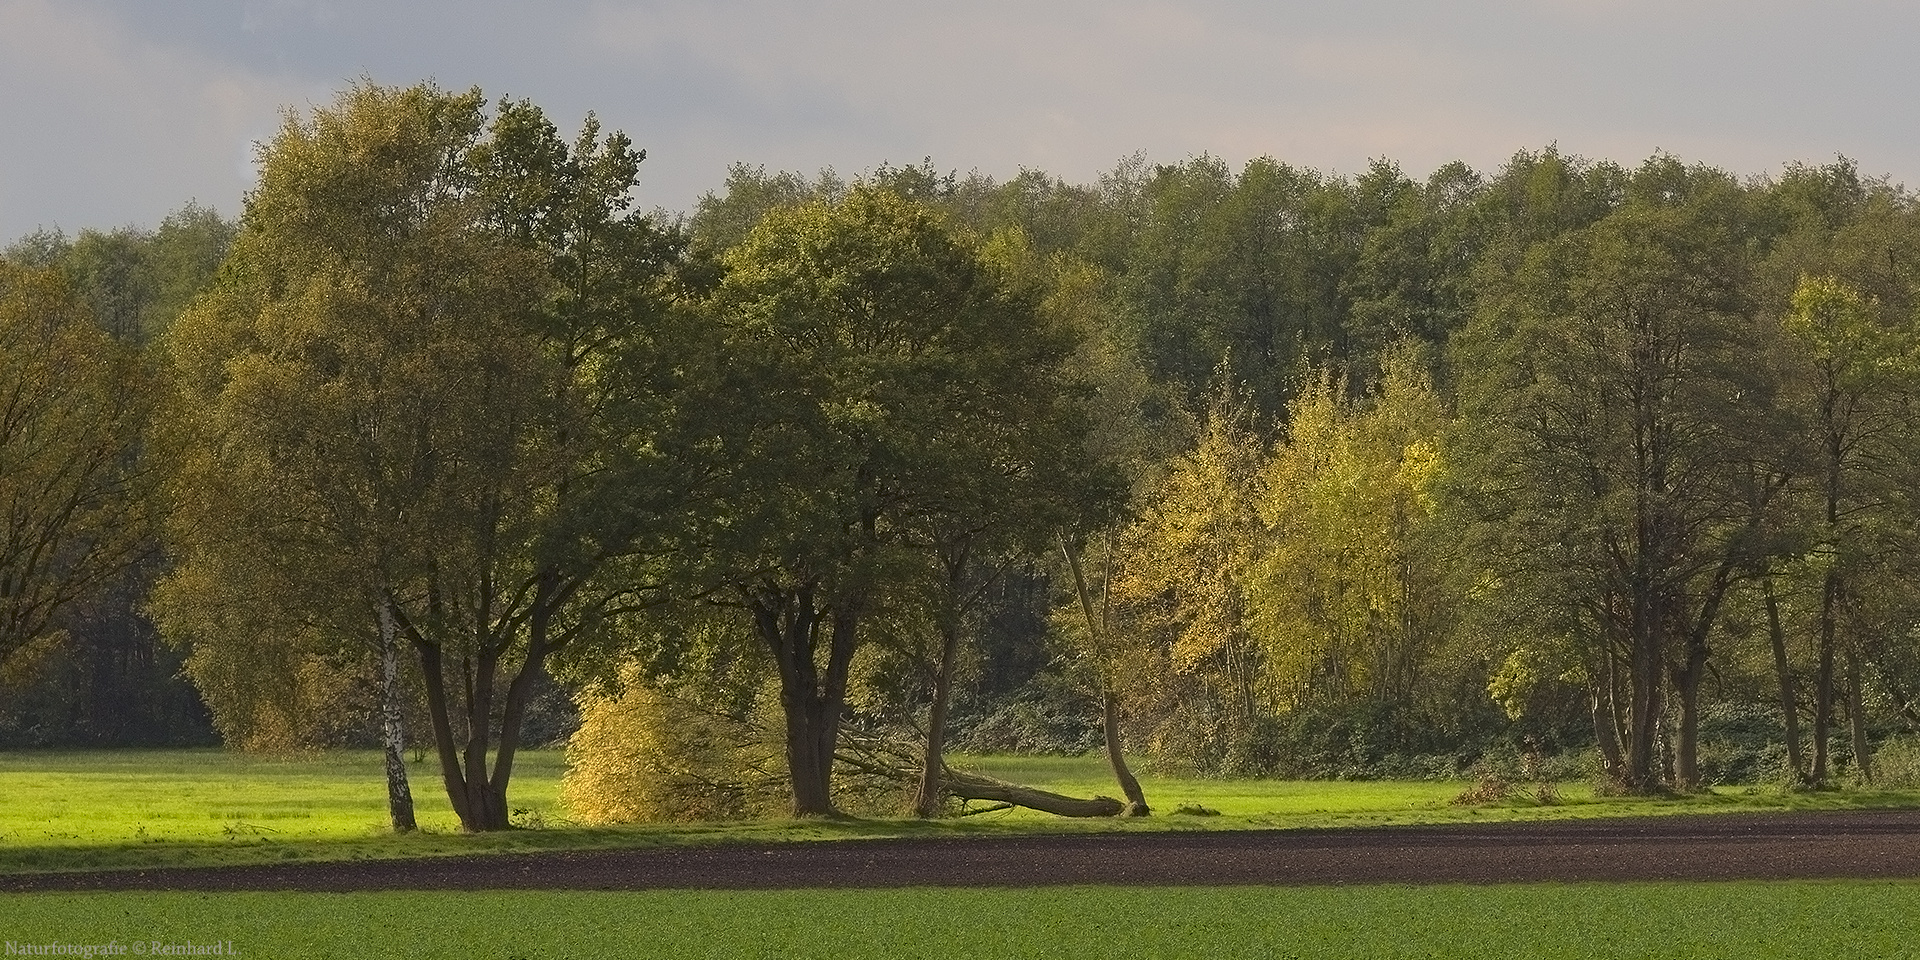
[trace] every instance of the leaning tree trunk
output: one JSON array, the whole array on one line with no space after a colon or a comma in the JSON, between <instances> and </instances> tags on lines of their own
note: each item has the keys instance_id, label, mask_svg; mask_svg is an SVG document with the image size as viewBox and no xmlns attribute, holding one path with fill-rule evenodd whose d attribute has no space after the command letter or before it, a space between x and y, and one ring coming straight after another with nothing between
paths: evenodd
<instances>
[{"instance_id":1,"label":"leaning tree trunk","mask_svg":"<svg viewBox=\"0 0 1920 960\"><path fill-rule=\"evenodd\" d=\"M949 770L944 773L943 784L945 792L959 799L991 801L1034 809L1064 817L1086 818L1119 816L1125 809L1119 800L1107 796L1084 800L974 774L960 773Z\"/></svg>"},{"instance_id":2,"label":"leaning tree trunk","mask_svg":"<svg viewBox=\"0 0 1920 960\"><path fill-rule=\"evenodd\" d=\"M952 679L958 652L958 628L952 617L941 626L942 645L937 666L920 779L912 811L918 818L932 818L938 816L943 805L942 776L945 771L944 758L944 742L950 706Z\"/></svg>"},{"instance_id":3,"label":"leaning tree trunk","mask_svg":"<svg viewBox=\"0 0 1920 960\"><path fill-rule=\"evenodd\" d=\"M1124 812L1126 816L1148 816L1151 811L1138 780L1131 772L1123 754L1121 735L1119 697L1109 688L1102 693L1102 716L1106 755L1115 777L1128 801Z\"/></svg>"},{"instance_id":4,"label":"leaning tree trunk","mask_svg":"<svg viewBox=\"0 0 1920 960\"><path fill-rule=\"evenodd\" d=\"M1128 816L1148 816L1150 809L1138 780L1132 773L1124 757L1120 726L1120 703L1109 674L1111 669L1105 646L1105 618L1096 612L1089 589L1077 556L1064 535L1059 538L1061 550L1069 568L1087 627L1101 689L1103 734L1106 754L1113 773L1127 800L1125 812Z\"/></svg>"},{"instance_id":5,"label":"leaning tree trunk","mask_svg":"<svg viewBox=\"0 0 1920 960\"><path fill-rule=\"evenodd\" d=\"M1789 768L1795 783L1804 784L1808 782L1808 774L1803 762L1799 723L1797 694L1787 651L1785 633L1772 580L1769 576L1763 584L1763 597L1768 620L1773 659L1776 672L1779 700L1783 718L1783 727Z\"/></svg>"}]
</instances>

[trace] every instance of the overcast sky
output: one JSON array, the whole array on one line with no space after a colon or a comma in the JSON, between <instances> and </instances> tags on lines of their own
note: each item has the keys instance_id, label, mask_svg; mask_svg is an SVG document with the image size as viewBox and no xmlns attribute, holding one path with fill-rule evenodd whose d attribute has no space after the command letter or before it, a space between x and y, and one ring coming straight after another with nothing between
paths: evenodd
<instances>
[{"instance_id":1,"label":"overcast sky","mask_svg":"<svg viewBox=\"0 0 1920 960\"><path fill-rule=\"evenodd\" d=\"M685 211L738 160L780 169L856 174L886 160L1005 177L1032 166L1084 183L1135 151L1164 163L1207 152L1236 165L1262 155L1335 173L1359 172L1371 157L1392 158L1417 177L1454 158L1491 171L1516 151L1557 143L1564 152L1633 163L1658 150L1747 174L1775 173L1787 162L1853 157L1865 172L1920 186L1920 4L1909 0L1104 0L929 2L862 0L472 0L0 0L0 243L44 225L67 230L151 224L192 198L234 216L251 181L254 143L271 135L282 109L324 104L358 76L397 86L431 78L446 87L533 98L568 134L588 109L647 149L641 204Z\"/></svg>"}]
</instances>

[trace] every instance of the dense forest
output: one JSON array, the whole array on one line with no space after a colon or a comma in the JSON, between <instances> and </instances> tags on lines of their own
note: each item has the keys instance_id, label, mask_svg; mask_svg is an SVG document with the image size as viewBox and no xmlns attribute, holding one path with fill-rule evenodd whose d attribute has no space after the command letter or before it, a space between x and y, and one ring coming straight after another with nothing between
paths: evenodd
<instances>
[{"instance_id":1,"label":"dense forest","mask_svg":"<svg viewBox=\"0 0 1920 960\"><path fill-rule=\"evenodd\" d=\"M0 746L224 743L245 750L384 745L395 827L411 823L407 754L417 740L469 829L504 828L515 750L571 739L573 806L600 819L830 812L872 802L942 810L946 750L1107 752L1133 805L1127 760L1216 775L1452 778L1519 760L1636 793L1760 780L1813 788L1874 778L1874 756L1920 722L1920 204L1844 159L1748 178L1660 153L1635 165L1525 150L1491 173L1452 163L1419 180L1386 160L1350 176L1257 159L1238 171L1207 155L1166 166L1131 157L1089 185L1028 169L1009 180L884 164L852 179L738 166L688 214L635 207L644 153L591 119L566 138L533 103L365 83L286 125L261 150L260 178L237 222L190 204L152 230L38 232L8 244L0 261Z\"/></svg>"}]
</instances>

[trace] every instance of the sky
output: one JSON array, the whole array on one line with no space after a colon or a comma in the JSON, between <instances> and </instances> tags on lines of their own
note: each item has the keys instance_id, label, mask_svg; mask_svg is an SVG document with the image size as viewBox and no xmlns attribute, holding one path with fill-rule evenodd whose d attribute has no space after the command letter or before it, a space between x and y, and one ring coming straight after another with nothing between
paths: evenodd
<instances>
[{"instance_id":1,"label":"sky","mask_svg":"<svg viewBox=\"0 0 1920 960\"><path fill-rule=\"evenodd\" d=\"M646 150L639 204L686 212L738 162L811 174L828 167L851 177L885 162L1007 178L1028 167L1087 183L1134 153L1164 164L1207 153L1236 166L1261 155L1339 175L1361 172L1372 158L1391 159L1416 178L1453 159L1492 172L1517 151L1557 145L1562 152L1631 164L1660 151L1746 175L1777 174L1787 163L1852 158L1864 173L1920 187L1920 10L1913 0L1136 0L542 0L0 0L0 244L39 228L149 227L190 200L236 216L253 181L257 143L271 138L285 111L310 111L361 78L397 86L421 81L534 100L568 136L589 110Z\"/></svg>"}]
</instances>

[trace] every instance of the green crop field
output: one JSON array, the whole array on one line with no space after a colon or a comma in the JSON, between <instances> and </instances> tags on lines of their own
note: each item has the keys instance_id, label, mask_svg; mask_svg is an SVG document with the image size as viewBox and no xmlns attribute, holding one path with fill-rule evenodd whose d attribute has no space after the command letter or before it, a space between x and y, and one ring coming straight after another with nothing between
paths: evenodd
<instances>
[{"instance_id":1,"label":"green crop field","mask_svg":"<svg viewBox=\"0 0 1920 960\"><path fill-rule=\"evenodd\" d=\"M385 795L378 753L332 752L271 759L217 750L0 752L0 872L416 856L520 850L638 846L735 841L784 841L939 833L1266 828L1680 813L1816 807L1920 806L1920 797L1910 792L1839 791L1805 795L1739 787L1678 799L1600 798L1579 784L1559 785L1557 802L1542 805L1522 790L1501 804L1466 806L1452 803L1465 783L1204 780L1145 775L1143 785L1158 815L1142 820L1068 821L1025 810L1000 811L930 823L902 819L596 827L573 823L557 799L564 758L554 750L523 753L509 796L524 829L489 835L460 834L431 763L411 766L422 831L398 837L385 829ZM972 757L956 762L995 776L1078 795L1115 792L1100 757Z\"/></svg>"},{"instance_id":2,"label":"green crop field","mask_svg":"<svg viewBox=\"0 0 1920 960\"><path fill-rule=\"evenodd\" d=\"M292 894L38 894L9 896L0 915L0 939L14 944L139 945L229 943L235 956L266 958L436 958L530 960L589 957L810 958L990 957L995 958L1445 958L1717 958L1920 958L1911 930L1920 909L1920 883L1860 882L1272 888L1074 888L841 891L583 893L579 892Z\"/></svg>"}]
</instances>

